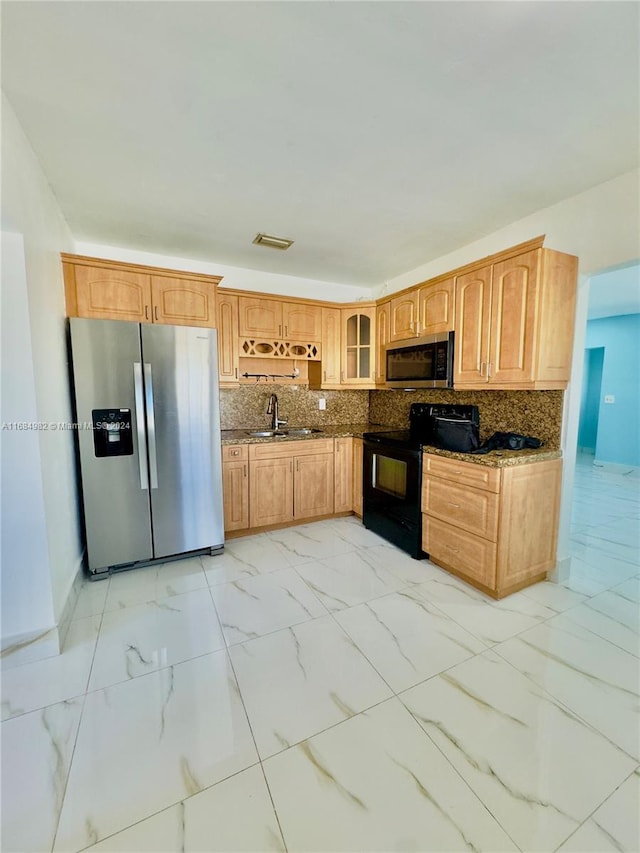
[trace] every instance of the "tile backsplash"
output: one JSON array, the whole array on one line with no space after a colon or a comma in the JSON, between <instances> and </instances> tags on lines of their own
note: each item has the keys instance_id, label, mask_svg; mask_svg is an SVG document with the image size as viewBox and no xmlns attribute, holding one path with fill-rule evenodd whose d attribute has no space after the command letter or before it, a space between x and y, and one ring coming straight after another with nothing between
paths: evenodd
<instances>
[{"instance_id":1,"label":"tile backsplash","mask_svg":"<svg viewBox=\"0 0 640 853\"><path fill-rule=\"evenodd\" d=\"M365 423L369 421L369 392L364 390L324 391L311 391L305 386L281 385L263 382L234 389L220 389L221 429L268 428L271 418L266 412L269 395L275 393L278 397L280 418L288 420L288 426L304 426L317 427L353 423ZM317 401L321 398L326 399L326 410L319 410Z\"/></svg>"},{"instance_id":2,"label":"tile backsplash","mask_svg":"<svg viewBox=\"0 0 640 853\"><path fill-rule=\"evenodd\" d=\"M222 429L267 428L271 419L266 413L269 394L274 393L278 395L280 418L287 419L290 426L303 426L320 427L327 425L372 423L388 425L393 428L407 428L411 402L421 402L474 404L479 407L481 437L483 441L497 431L516 432L540 438L549 449L558 449L560 445L563 407L563 391L453 391L441 390L408 392L351 390L337 391L311 391L304 385L297 386L258 383L234 389L221 389L220 394ZM318 410L318 401L321 397L326 400L326 411Z\"/></svg>"},{"instance_id":3,"label":"tile backsplash","mask_svg":"<svg viewBox=\"0 0 640 853\"><path fill-rule=\"evenodd\" d=\"M372 423L387 424L396 428L407 428L410 403L419 402L473 404L478 406L480 419L480 436L483 441L497 431L521 433L541 439L549 449L560 449L564 391L559 390L549 391L458 391L435 390L410 392L396 391L371 391L369 401L369 418Z\"/></svg>"}]
</instances>

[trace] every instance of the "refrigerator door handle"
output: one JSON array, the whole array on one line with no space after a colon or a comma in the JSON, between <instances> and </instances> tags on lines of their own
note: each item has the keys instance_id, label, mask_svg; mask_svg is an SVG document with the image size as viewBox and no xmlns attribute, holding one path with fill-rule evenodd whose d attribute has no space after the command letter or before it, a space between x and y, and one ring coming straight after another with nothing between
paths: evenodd
<instances>
[{"instance_id":1,"label":"refrigerator door handle","mask_svg":"<svg viewBox=\"0 0 640 853\"><path fill-rule=\"evenodd\" d=\"M134 376L135 406L138 447L140 486L142 490L148 490L148 472L146 446L144 416L144 395L143 390L142 367L141 362L134 362L133 366Z\"/></svg>"},{"instance_id":2,"label":"refrigerator door handle","mask_svg":"<svg viewBox=\"0 0 640 853\"><path fill-rule=\"evenodd\" d=\"M151 489L158 489L157 458L154 406L153 385L151 363L144 363L144 369L145 389L146 399L147 431L149 455L150 477L150 483Z\"/></svg>"}]
</instances>

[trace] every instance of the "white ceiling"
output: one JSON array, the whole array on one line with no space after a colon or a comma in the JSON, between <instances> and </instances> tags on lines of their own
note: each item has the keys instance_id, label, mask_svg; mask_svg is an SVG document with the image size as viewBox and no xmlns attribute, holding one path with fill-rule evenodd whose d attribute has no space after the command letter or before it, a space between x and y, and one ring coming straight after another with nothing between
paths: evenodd
<instances>
[{"instance_id":1,"label":"white ceiling","mask_svg":"<svg viewBox=\"0 0 640 853\"><path fill-rule=\"evenodd\" d=\"M490 233L511 222L638 166L638 4L634 2L127 2L4 2L2 6L2 85L32 143L76 239L362 286L373 286ZM287 253L251 245L258 230L296 240Z\"/></svg>"},{"instance_id":2,"label":"white ceiling","mask_svg":"<svg viewBox=\"0 0 640 853\"><path fill-rule=\"evenodd\" d=\"M605 272L591 277L589 283L588 319L594 319L619 315L640 313L640 265L636 264Z\"/></svg>"}]
</instances>

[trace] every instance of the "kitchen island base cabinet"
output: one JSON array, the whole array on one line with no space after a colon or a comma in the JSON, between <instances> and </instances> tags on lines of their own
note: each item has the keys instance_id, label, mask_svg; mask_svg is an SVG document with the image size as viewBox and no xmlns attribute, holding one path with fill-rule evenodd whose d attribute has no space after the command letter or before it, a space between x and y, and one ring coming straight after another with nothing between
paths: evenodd
<instances>
[{"instance_id":1,"label":"kitchen island base cabinet","mask_svg":"<svg viewBox=\"0 0 640 853\"><path fill-rule=\"evenodd\" d=\"M537 461L500 468L492 468L475 463L461 462L425 454L422 499L423 523L423 548L432 561L496 598L500 598L545 578L548 571L555 567L562 463L560 459Z\"/></svg>"}]
</instances>

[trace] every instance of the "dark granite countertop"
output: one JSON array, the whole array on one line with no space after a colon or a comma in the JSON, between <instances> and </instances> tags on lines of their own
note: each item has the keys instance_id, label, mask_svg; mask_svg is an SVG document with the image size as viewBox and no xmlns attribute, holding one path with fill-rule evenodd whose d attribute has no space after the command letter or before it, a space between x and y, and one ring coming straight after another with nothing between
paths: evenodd
<instances>
[{"instance_id":1,"label":"dark granite countertop","mask_svg":"<svg viewBox=\"0 0 640 853\"><path fill-rule=\"evenodd\" d=\"M461 461L497 468L509 467L560 458L562 454L561 450L554 450L542 447L535 449L511 450L497 450L481 455L453 452L432 447L424 448L424 453L430 454Z\"/></svg>"},{"instance_id":2,"label":"dark granite countertop","mask_svg":"<svg viewBox=\"0 0 640 853\"><path fill-rule=\"evenodd\" d=\"M245 429L221 430L222 445L235 444L251 444L269 442L276 442L281 443L287 441L311 440L331 438L356 437L361 438L364 432L388 431L399 428L384 425L365 423L330 425L319 427L322 431L306 435L290 435L274 437L258 437L248 436L248 432L265 428L261 427L250 427ZM290 429L296 429L293 424Z\"/></svg>"},{"instance_id":3,"label":"dark granite countertop","mask_svg":"<svg viewBox=\"0 0 640 853\"><path fill-rule=\"evenodd\" d=\"M364 423L323 426L321 432L304 435L291 435L275 437L254 437L247 434L253 428L229 430L221 430L222 445L239 444L248 444L311 440L333 438L354 437L361 438L364 432L384 432L399 428L386 425ZM461 461L492 467L507 467L552 459L561 458L562 454L560 450L554 450L543 447L536 449L526 449L518 451L498 450L482 455L452 452L428 446L423 452Z\"/></svg>"}]
</instances>

